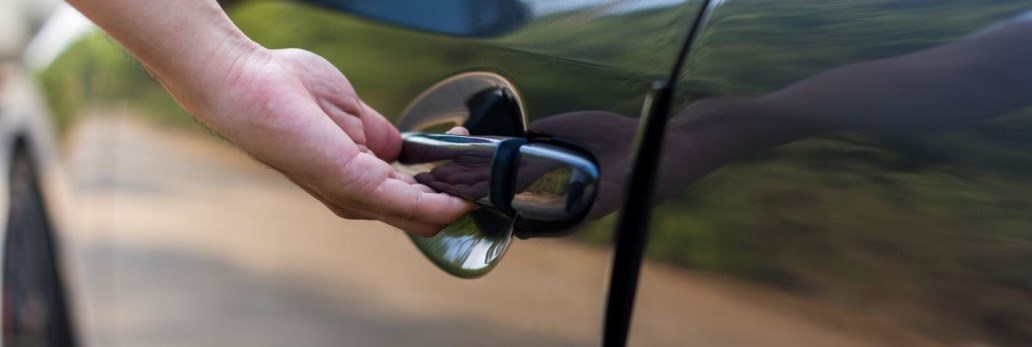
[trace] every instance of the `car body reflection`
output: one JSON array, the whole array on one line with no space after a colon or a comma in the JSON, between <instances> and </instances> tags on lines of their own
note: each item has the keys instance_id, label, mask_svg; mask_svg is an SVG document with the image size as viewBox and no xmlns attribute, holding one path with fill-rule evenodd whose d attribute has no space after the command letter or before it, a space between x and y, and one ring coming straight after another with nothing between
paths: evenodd
<instances>
[{"instance_id":1,"label":"car body reflection","mask_svg":"<svg viewBox=\"0 0 1032 347\"><path fill-rule=\"evenodd\" d=\"M665 137L655 203L676 198L672 207L659 207L658 220L685 220L675 215L697 203L707 212L715 197L692 197L700 191L688 185L726 166L752 160L780 162L799 159L778 158L798 149L792 145L781 153L773 149L797 142L803 146L823 138L850 141L858 136L891 145L956 134L990 125L1000 128L1019 127L1029 115L1020 111L1032 104L1032 70L1025 67L1032 58L1032 23L1025 14L948 42L901 55L851 63L820 72L760 96L738 95L698 99L671 116ZM963 209L996 209L1005 216L1000 220L1018 223L1011 227L1000 226L990 219L975 223L958 216L970 235L937 235L934 226L920 236L921 227L877 241L887 244L920 242L896 252L929 253L918 257L973 257L969 269L996 267L1003 283L965 284L966 290L939 294L939 298L908 302L938 318L920 321L937 336L948 326L962 326L995 341L1025 341L1029 336L1018 326L1032 314L1029 310L981 299L958 307L967 317L948 318L946 301L963 301L965 295L985 296L995 292L1026 303L1031 298L1019 269L1027 267L1029 252L1027 235L1019 245L1006 245L984 239L962 246L1006 250L996 255L973 255L969 252L937 253L933 246L1020 232L1020 226L1028 222L1024 199L999 195L993 198L1019 204L1008 207L989 202L993 207L971 202L944 208L958 214ZM609 111L579 111L538 118L528 125L529 132L570 139L589 149L599 161L601 180L598 198L588 218L598 219L620 208L623 183L638 120ZM912 223L931 222L928 215L915 212L911 221L872 211L848 210L831 206L823 210L842 217L811 217L805 210L783 211L777 217L789 224L777 226L778 218L756 226L753 231L795 229L816 240L838 233L857 233L854 217L876 222L886 231L912 227ZM765 265L763 258L737 266L756 266L758 275L717 267L689 255L681 262L803 293L818 290L842 290L843 284L820 283L811 276L845 276L841 273L829 275L813 269L801 274L774 261ZM909 278L887 286L853 285L873 291L867 299L849 294L854 300L878 300L883 297L905 297L907 288L932 288L964 282L964 272L913 259L895 271ZM1000 155L1017 159L1007 171L1027 166L1027 134L1008 131ZM450 179L452 186L485 187L486 174L475 174L474 164L465 168L469 181L461 181L463 176L439 172L422 178L429 184ZM931 200L896 201L876 199L878 206L900 204L904 211L942 204ZM979 176L978 170L996 170L980 162L945 162L938 163ZM817 170L848 159L844 157L822 157L819 149L807 154ZM872 255L867 265L854 260L833 260L854 266L876 266L869 263L893 261L895 255ZM804 176L795 181L788 177L778 182L786 189L808 190ZM763 245L729 245L715 248L714 252L750 251ZM919 279L936 270L949 282L941 283ZM685 228L685 222L673 222L656 231L663 233ZM748 205L719 206L731 218ZM782 197L756 203L798 205L796 201ZM870 191L842 195L849 199L875 199ZM825 218L832 218L824 228L806 228L798 226L821 222ZM927 189L901 181L900 191ZM992 319L990 326L972 327L972 321ZM977 186L970 192L992 196L988 189ZM966 139L946 148L980 143ZM813 262L821 253L798 256ZM783 246L776 242L763 244L775 249ZM446 191L455 190L438 184L434 187ZM934 175L916 170L912 175ZM726 186L714 196L728 192ZM735 232L724 228L713 232ZM749 190L734 194L750 195Z\"/></svg>"},{"instance_id":2,"label":"car body reflection","mask_svg":"<svg viewBox=\"0 0 1032 347\"><path fill-rule=\"evenodd\" d=\"M1032 69L1022 68L1032 57L1032 46L1025 44L1032 39L1032 21L1021 20L994 28L955 42L902 56L842 66L814 76L767 95L752 97L700 99L673 115L666 133L659 178L657 201L710 172L748 155L788 143L837 131L852 131L869 135L891 138L970 126L1014 112L1032 104ZM604 216L619 208L619 194L631 151L628 145L637 127L637 119L608 112L581 111L545 117L529 124L530 131L572 139L590 148L600 162L603 182L599 200L591 213L592 219Z\"/></svg>"}]
</instances>

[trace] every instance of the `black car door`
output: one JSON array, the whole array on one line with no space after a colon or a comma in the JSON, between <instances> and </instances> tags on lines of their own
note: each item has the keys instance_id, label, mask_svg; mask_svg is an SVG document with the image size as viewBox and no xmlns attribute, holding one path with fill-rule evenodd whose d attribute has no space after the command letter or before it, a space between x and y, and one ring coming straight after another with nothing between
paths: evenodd
<instances>
[{"instance_id":1,"label":"black car door","mask_svg":"<svg viewBox=\"0 0 1032 347\"><path fill-rule=\"evenodd\" d=\"M664 150L657 171L657 205L652 216L648 253L631 340L633 345L666 346L914 346L951 345L1024 346L1032 341L1031 245L1028 170L1032 143L1028 107L1032 102L1030 3L1022 1L710 1L678 82L674 111L666 124Z\"/></svg>"}]
</instances>

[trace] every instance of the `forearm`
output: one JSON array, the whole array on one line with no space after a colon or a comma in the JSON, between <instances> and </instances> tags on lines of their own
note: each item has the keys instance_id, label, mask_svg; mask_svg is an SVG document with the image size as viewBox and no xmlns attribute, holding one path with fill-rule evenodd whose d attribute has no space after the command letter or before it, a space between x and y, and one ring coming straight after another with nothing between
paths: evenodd
<instances>
[{"instance_id":1,"label":"forearm","mask_svg":"<svg viewBox=\"0 0 1032 347\"><path fill-rule=\"evenodd\" d=\"M234 65L260 47L247 38L230 20L214 0L69 0L70 4L78 9L134 55L148 71L164 85L180 104L196 115L197 111L188 109L202 107L214 101L209 100L225 82Z\"/></svg>"}]
</instances>

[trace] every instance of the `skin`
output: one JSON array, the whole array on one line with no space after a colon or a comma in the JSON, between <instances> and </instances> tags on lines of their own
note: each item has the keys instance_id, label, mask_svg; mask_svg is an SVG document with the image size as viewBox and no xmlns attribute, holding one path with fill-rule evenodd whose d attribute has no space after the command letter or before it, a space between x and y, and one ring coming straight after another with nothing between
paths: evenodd
<instances>
[{"instance_id":1,"label":"skin","mask_svg":"<svg viewBox=\"0 0 1032 347\"><path fill-rule=\"evenodd\" d=\"M349 219L376 219L416 235L430 236L474 208L470 202L434 190L392 169L390 164L399 154L402 142L398 132L385 118L362 101L345 76L326 60L310 52L297 49L269 50L252 41L237 28L214 0L70 0L69 2L127 49L169 92L179 104L199 121L258 160L279 171L341 217Z\"/></svg>"}]
</instances>

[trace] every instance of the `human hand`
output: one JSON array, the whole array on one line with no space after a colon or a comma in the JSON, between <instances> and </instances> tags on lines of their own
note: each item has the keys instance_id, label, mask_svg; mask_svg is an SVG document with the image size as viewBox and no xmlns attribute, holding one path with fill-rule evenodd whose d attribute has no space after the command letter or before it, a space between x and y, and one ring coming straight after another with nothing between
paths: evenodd
<instances>
[{"instance_id":1,"label":"human hand","mask_svg":"<svg viewBox=\"0 0 1032 347\"><path fill-rule=\"evenodd\" d=\"M259 48L239 57L220 83L200 102L182 102L187 109L205 124L257 159L282 173L341 217L349 219L377 219L417 235L432 235L473 208L472 204L459 198L438 192L393 169L389 163L397 157L402 143L398 131L380 114L361 101L345 76L326 60L310 52L294 49L274 50Z\"/></svg>"},{"instance_id":2,"label":"human hand","mask_svg":"<svg viewBox=\"0 0 1032 347\"><path fill-rule=\"evenodd\" d=\"M620 196L630 158L631 144L637 124L636 119L602 111L581 111L549 116L532 122L528 128L533 131L574 141L586 147L597 158L601 176L596 200L586 218L590 220L600 218L616 210L621 204ZM422 154L427 160L443 162L428 172L424 172L415 176L417 181L440 191L472 200L484 199L489 195L492 153L473 151L440 152ZM553 161L530 160L520 162L515 189L517 193L522 192L541 177L558 168ZM468 131L460 127L448 132L459 135L468 135ZM589 128L584 124L593 124Z\"/></svg>"},{"instance_id":3,"label":"human hand","mask_svg":"<svg viewBox=\"0 0 1032 347\"><path fill-rule=\"evenodd\" d=\"M92 0L68 0L78 9L125 47L170 93L192 116L254 157L279 171L342 217L353 219L377 219L417 235L432 235L473 208L472 204L416 183L413 178L395 172L389 163L400 153L401 140L397 130L378 113L362 102L346 78L328 61L310 52L295 49L268 50L249 39L233 23L215 0L176 1Z\"/></svg>"}]
</instances>

